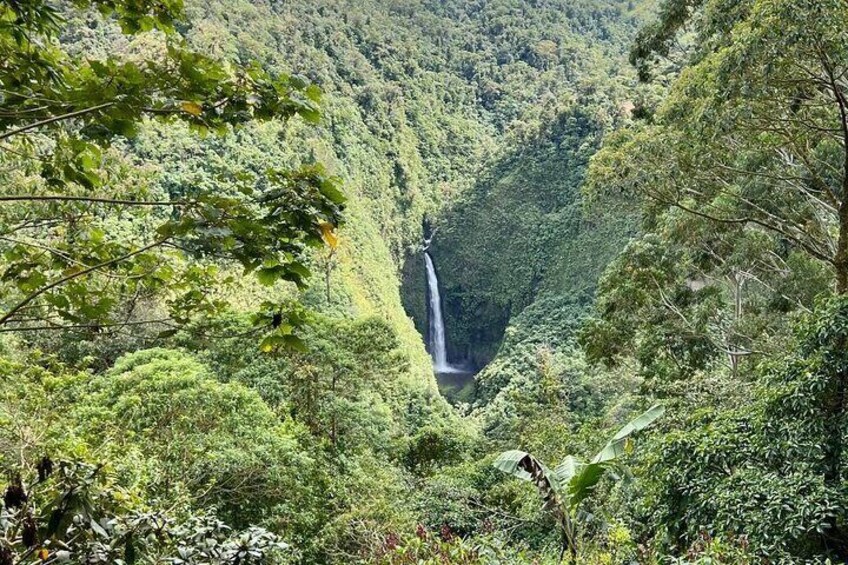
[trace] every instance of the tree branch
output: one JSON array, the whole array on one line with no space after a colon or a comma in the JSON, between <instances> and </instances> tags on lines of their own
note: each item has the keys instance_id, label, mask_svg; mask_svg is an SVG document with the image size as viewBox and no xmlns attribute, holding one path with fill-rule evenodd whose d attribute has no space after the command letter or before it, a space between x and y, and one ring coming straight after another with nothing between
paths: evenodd
<instances>
[{"instance_id":1,"label":"tree branch","mask_svg":"<svg viewBox=\"0 0 848 565\"><path fill-rule=\"evenodd\" d=\"M190 203L184 200L172 201L143 201L81 196L43 195L14 195L12 196L0 196L0 202L33 201L55 201L86 202L133 206L184 206Z\"/></svg>"},{"instance_id":2,"label":"tree branch","mask_svg":"<svg viewBox=\"0 0 848 565\"><path fill-rule=\"evenodd\" d=\"M92 272L115 264L147 251L161 245L166 242L169 238L163 238L155 241L145 246L123 255L97 264L72 274L66 276L36 291L28 296L17 304L0 319L0 326L6 323L20 310L31 302L36 298L46 292L62 285L70 281L86 275Z\"/></svg>"},{"instance_id":3,"label":"tree branch","mask_svg":"<svg viewBox=\"0 0 848 565\"><path fill-rule=\"evenodd\" d=\"M834 259L828 256L797 237L777 227L752 217L726 218L717 217L694 209L684 205L679 202L669 201L664 201L665 204L679 208L683 211L705 219L719 223L732 224L739 224L743 225L749 223L755 224L788 238L800 246L813 256L821 261L834 266Z\"/></svg>"},{"instance_id":4,"label":"tree branch","mask_svg":"<svg viewBox=\"0 0 848 565\"><path fill-rule=\"evenodd\" d=\"M116 102L108 102L92 107L61 115L55 116L17 128L0 134L0 141L37 128L57 122L85 115L91 113L113 106Z\"/></svg>"},{"instance_id":5,"label":"tree branch","mask_svg":"<svg viewBox=\"0 0 848 565\"><path fill-rule=\"evenodd\" d=\"M36 326L16 327L10 327L0 328L0 333L8 333L51 330L60 331L90 329L94 330L101 329L118 328L151 324L162 324L171 327L177 327L169 324L172 320L168 318L162 319L129 321L107 324L84 324L68 325L56 324Z\"/></svg>"}]
</instances>

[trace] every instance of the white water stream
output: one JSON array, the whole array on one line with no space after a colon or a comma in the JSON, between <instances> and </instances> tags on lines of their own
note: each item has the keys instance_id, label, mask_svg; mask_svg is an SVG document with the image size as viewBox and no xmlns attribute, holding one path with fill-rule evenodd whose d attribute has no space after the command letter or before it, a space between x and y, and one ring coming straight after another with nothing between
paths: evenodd
<instances>
[{"instance_id":1,"label":"white water stream","mask_svg":"<svg viewBox=\"0 0 848 565\"><path fill-rule=\"evenodd\" d=\"M430 352L433 359L435 373L458 373L463 371L449 364L447 358L445 331L440 293L438 280L432 259L426 250L424 254L429 294L429 307L428 312L430 335Z\"/></svg>"}]
</instances>

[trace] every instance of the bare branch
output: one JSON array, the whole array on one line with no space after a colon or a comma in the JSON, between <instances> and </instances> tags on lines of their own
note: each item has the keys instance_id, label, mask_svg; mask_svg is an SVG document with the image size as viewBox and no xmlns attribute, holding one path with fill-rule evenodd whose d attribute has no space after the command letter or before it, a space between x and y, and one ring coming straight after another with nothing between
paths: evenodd
<instances>
[{"instance_id":1,"label":"bare branch","mask_svg":"<svg viewBox=\"0 0 848 565\"><path fill-rule=\"evenodd\" d=\"M169 318L161 319L129 321L107 324L81 324L69 325L55 324L35 326L9 327L0 327L0 333L10 333L53 330L51 331L55 331L86 330L84 329L96 330L153 324L158 324L167 325L170 327L177 327L169 323L173 320Z\"/></svg>"}]
</instances>

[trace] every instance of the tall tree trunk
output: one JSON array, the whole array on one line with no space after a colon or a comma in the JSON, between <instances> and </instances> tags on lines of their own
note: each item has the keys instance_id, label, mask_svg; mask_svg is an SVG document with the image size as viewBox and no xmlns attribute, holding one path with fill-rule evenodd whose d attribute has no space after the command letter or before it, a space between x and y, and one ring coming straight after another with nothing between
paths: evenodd
<instances>
[{"instance_id":1,"label":"tall tree trunk","mask_svg":"<svg viewBox=\"0 0 848 565\"><path fill-rule=\"evenodd\" d=\"M839 221L839 234L834 264L836 269L837 287L837 293L841 295L848 293L848 100L841 86L836 77L837 75L827 54L823 52L822 57L823 67L828 78L830 87L833 93L840 120L840 126L843 148L842 176L840 202L838 211Z\"/></svg>"},{"instance_id":2,"label":"tall tree trunk","mask_svg":"<svg viewBox=\"0 0 848 565\"><path fill-rule=\"evenodd\" d=\"M824 479L825 485L836 492L843 490L843 475L845 444L844 432L846 412L846 397L848 397L848 372L843 361L838 368L834 367L827 399L824 407L827 428L826 439ZM822 540L828 550L836 553L842 562L848 562L848 534L838 518L835 516L828 520L829 526L822 536ZM845 333L841 332L836 342L828 345L838 357L842 357L847 345L845 337Z\"/></svg>"},{"instance_id":3,"label":"tall tree trunk","mask_svg":"<svg viewBox=\"0 0 848 565\"><path fill-rule=\"evenodd\" d=\"M839 210L839 233L836 252L834 259L834 265L836 273L836 287L837 293L841 295L848 294L848 182L843 182L843 190L847 194L843 198ZM848 173L845 178L848 179Z\"/></svg>"},{"instance_id":4,"label":"tall tree trunk","mask_svg":"<svg viewBox=\"0 0 848 565\"><path fill-rule=\"evenodd\" d=\"M822 63L839 112L843 151L843 163L838 212L839 232L833 263L836 275L836 291L840 298L848 294L848 101L827 54L822 53ZM843 433L846 414L846 395L848 395L848 373L844 362L836 362L834 367L829 388L829 394L824 407L828 425L824 483L831 488L837 490L842 488L842 473L845 445L845 439ZM844 529L836 518L832 518L829 530L823 541L844 560L848 555L848 546ZM840 361L846 346L845 332L840 331L836 343L828 344Z\"/></svg>"},{"instance_id":5,"label":"tall tree trunk","mask_svg":"<svg viewBox=\"0 0 848 565\"><path fill-rule=\"evenodd\" d=\"M834 490L842 488L842 471L845 447L844 428L846 413L846 396L848 396L848 372L844 367L844 363L839 363L839 368L835 368L832 376L831 393L825 407L825 413L828 419L829 433L826 455L825 484ZM838 210L839 232L834 260L836 275L836 292L841 296L848 294L848 116L846 112L845 99L835 81L833 84L841 112L845 158L843 170L841 202ZM824 543L844 559L848 556L848 544L845 538L845 531L834 517ZM838 354L844 351L847 345L844 333L840 332L838 342L830 345Z\"/></svg>"},{"instance_id":6,"label":"tall tree trunk","mask_svg":"<svg viewBox=\"0 0 848 565\"><path fill-rule=\"evenodd\" d=\"M848 294L848 101L838 81L828 58L824 55L823 62L835 99L839 113L843 147L843 163L840 202L838 210L839 232L834 260L836 275L836 292L841 296ZM825 470L825 484L834 489L842 489L842 472L845 444L843 433L846 413L846 395L848 391L848 372L844 367L844 363L839 363L840 367L834 370L831 395L825 407L829 428L827 452L827 466ZM825 543L833 547L841 559L848 557L848 547L846 543L844 530L835 518ZM830 344L839 355L846 349L845 333L841 332L837 343Z\"/></svg>"},{"instance_id":7,"label":"tall tree trunk","mask_svg":"<svg viewBox=\"0 0 848 565\"><path fill-rule=\"evenodd\" d=\"M830 423L829 464L825 479L828 484L835 486L840 482L842 461L844 446L842 432L846 411L846 393L848 389L848 375L845 370L839 369L834 372L832 387L833 392L826 408ZM839 218L839 233L834 263L836 272L837 290L838 295L848 295L848 145L845 146L846 158L842 186L843 194L838 212ZM843 351L847 344L842 336L838 343L830 345L837 351ZM848 136L845 143L848 144Z\"/></svg>"}]
</instances>

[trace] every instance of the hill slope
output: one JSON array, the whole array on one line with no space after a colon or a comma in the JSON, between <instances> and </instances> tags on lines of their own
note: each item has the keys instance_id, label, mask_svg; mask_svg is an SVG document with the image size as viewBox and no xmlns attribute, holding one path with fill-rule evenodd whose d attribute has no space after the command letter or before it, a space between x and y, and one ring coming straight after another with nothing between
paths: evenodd
<instances>
[{"instance_id":1,"label":"hill slope","mask_svg":"<svg viewBox=\"0 0 848 565\"><path fill-rule=\"evenodd\" d=\"M531 302L542 288L569 295L590 289L617 243L622 227L605 225L598 236L587 235L577 196L584 168L605 130L629 114L625 93L635 80L623 56L649 4L615 0L449 2L347 2L336 0L279 3L230 0L190 4L192 27L185 32L192 44L218 55L245 60L254 58L279 71L302 72L325 90L326 119L317 132L309 132L306 155L330 164L332 171L344 178L351 200L340 262L331 278L338 287L331 310L360 314L379 313L394 321L424 372L427 361L397 302L397 282L404 267L404 304L421 333L425 333L424 279L418 250L424 217L441 226L435 249L444 284L449 338L454 355L469 356L480 366L492 358L508 320ZM282 137L294 148L303 145L297 127ZM278 149L288 160L298 159L289 148ZM568 249L580 237L579 249Z\"/></svg>"}]
</instances>

